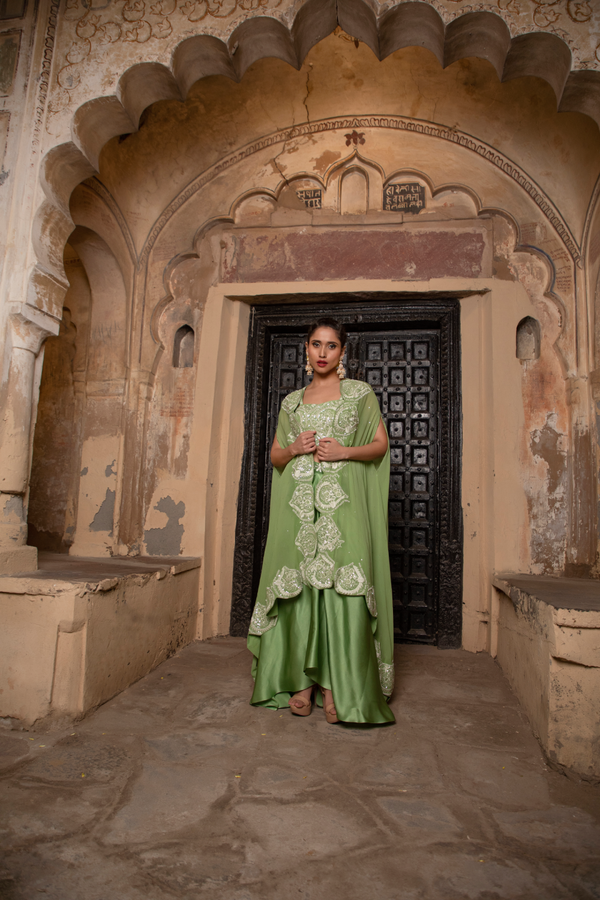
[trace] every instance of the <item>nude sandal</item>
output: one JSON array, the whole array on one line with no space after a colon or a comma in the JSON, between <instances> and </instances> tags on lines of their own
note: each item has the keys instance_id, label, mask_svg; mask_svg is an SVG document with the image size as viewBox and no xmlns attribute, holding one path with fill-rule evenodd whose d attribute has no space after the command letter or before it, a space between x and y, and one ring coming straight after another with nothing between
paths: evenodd
<instances>
[{"instance_id":1,"label":"nude sandal","mask_svg":"<svg viewBox=\"0 0 600 900\"><path fill-rule=\"evenodd\" d=\"M336 712L335 703L333 702L328 706L325 705L325 690L321 686L320 689L322 694L323 702L323 709L325 714L326 720L328 724L334 724L340 721L338 717Z\"/></svg>"},{"instance_id":2,"label":"nude sandal","mask_svg":"<svg viewBox=\"0 0 600 900\"><path fill-rule=\"evenodd\" d=\"M294 694L287 703L289 704L292 714L300 716L307 716L311 714L312 710L312 692L310 699L298 696L298 694ZM300 706L295 706L290 702L293 700L299 701L303 704Z\"/></svg>"}]
</instances>

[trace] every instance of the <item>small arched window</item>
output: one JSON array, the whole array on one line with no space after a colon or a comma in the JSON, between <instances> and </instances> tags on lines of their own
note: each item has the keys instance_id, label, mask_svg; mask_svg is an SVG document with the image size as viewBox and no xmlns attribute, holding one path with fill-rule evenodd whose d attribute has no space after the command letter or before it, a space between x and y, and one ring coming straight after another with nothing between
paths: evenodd
<instances>
[{"instance_id":1,"label":"small arched window","mask_svg":"<svg viewBox=\"0 0 600 900\"><path fill-rule=\"evenodd\" d=\"M539 358L540 354L540 349L541 335L539 322L533 317L527 316L520 321L517 327L516 336L516 355L519 360L534 360Z\"/></svg>"},{"instance_id":2,"label":"small arched window","mask_svg":"<svg viewBox=\"0 0 600 900\"><path fill-rule=\"evenodd\" d=\"M173 367L178 368L193 367L194 361L194 342L195 338L194 331L189 325L183 325L175 332L173 351Z\"/></svg>"}]
</instances>

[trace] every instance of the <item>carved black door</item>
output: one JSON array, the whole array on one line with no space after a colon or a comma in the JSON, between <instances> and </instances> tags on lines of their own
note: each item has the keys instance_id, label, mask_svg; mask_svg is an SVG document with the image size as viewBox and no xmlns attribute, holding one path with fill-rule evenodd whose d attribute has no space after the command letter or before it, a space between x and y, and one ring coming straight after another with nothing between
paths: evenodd
<instances>
[{"instance_id":1,"label":"carved black door","mask_svg":"<svg viewBox=\"0 0 600 900\"><path fill-rule=\"evenodd\" d=\"M289 306L278 322L271 311L257 309L258 318L272 325L264 329L261 359L250 351L247 375L247 432L250 439L245 454L240 492L231 633L245 633L258 583L268 528L268 504L271 482L270 449L282 400L291 391L309 383L304 368L305 323L316 315L332 314L346 323L348 333L347 376L368 382L377 395L390 440L391 467L389 513L389 545L394 605L395 640L455 646L460 644L461 555L450 551L460 549L460 510L457 486L459 402L457 373L451 370L450 341L445 340L446 354L441 354L442 335L453 330L447 307L429 303L424 309L390 308L357 307L305 309L291 314ZM452 493L453 506L440 502L443 491ZM449 394L456 393L456 408L450 411Z\"/></svg>"}]
</instances>

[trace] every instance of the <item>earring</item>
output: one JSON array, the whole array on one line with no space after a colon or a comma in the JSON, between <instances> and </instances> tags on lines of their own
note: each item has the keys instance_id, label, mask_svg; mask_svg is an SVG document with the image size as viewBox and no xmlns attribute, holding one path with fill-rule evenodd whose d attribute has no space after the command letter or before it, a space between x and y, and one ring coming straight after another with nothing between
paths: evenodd
<instances>
[{"instance_id":1,"label":"earring","mask_svg":"<svg viewBox=\"0 0 600 900\"><path fill-rule=\"evenodd\" d=\"M309 377L313 375L313 368L310 362L307 353L307 359L305 369Z\"/></svg>"},{"instance_id":2,"label":"earring","mask_svg":"<svg viewBox=\"0 0 600 900\"><path fill-rule=\"evenodd\" d=\"M340 358L340 360L337 369L337 373L340 380L343 380L346 376L346 372L345 368L343 364L343 358Z\"/></svg>"}]
</instances>

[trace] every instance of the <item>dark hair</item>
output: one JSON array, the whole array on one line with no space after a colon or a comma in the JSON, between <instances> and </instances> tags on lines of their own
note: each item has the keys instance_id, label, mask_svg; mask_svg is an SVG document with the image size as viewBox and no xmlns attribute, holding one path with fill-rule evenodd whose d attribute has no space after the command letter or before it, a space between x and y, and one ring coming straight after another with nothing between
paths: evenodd
<instances>
[{"instance_id":1,"label":"dark hair","mask_svg":"<svg viewBox=\"0 0 600 900\"><path fill-rule=\"evenodd\" d=\"M340 342L342 348L345 347L347 339L347 333L344 325L339 323L334 319L330 317L322 317L312 322L308 328L307 337L307 343L311 338L313 333L318 329L322 327L326 327L332 329L336 334Z\"/></svg>"}]
</instances>

